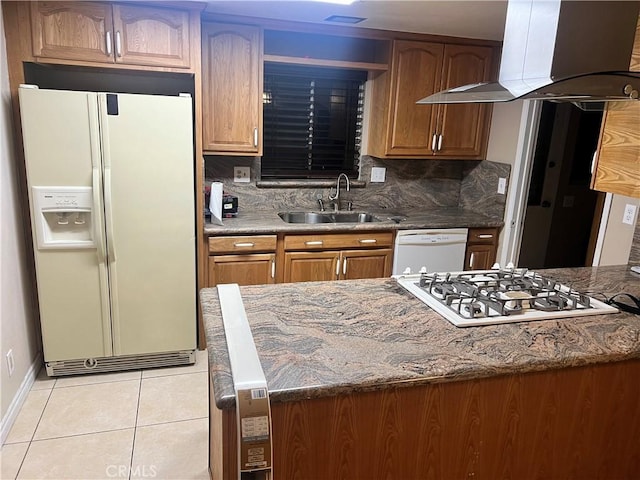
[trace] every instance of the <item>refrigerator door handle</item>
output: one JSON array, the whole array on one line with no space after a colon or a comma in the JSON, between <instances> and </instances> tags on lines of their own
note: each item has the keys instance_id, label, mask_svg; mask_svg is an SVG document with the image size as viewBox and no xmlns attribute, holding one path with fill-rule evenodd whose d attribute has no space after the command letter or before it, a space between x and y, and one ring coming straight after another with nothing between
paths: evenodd
<instances>
[{"instance_id":1,"label":"refrigerator door handle","mask_svg":"<svg viewBox=\"0 0 640 480\"><path fill-rule=\"evenodd\" d=\"M116 253L113 232L113 223L111 191L111 167L107 165L105 160L104 175L104 193L105 215L106 232L109 261L114 263L116 260Z\"/></svg>"},{"instance_id":2,"label":"refrigerator door handle","mask_svg":"<svg viewBox=\"0 0 640 480\"><path fill-rule=\"evenodd\" d=\"M92 173L92 186L94 211L92 213L93 219L94 235L95 237L94 242L96 246L96 252L99 264L104 264L106 260L105 257L105 247L102 241L102 233L100 230L100 224L97 220L98 216L96 210L97 206L100 205L100 189L99 191L100 179L99 166L93 164Z\"/></svg>"},{"instance_id":3,"label":"refrigerator door handle","mask_svg":"<svg viewBox=\"0 0 640 480\"><path fill-rule=\"evenodd\" d=\"M104 189L103 193L104 199L106 237L108 258L110 264L116 261L116 254L113 231L113 219L111 169L111 159L109 142L107 94L99 94L99 113L101 128L100 133L101 137L103 168L103 175Z\"/></svg>"}]
</instances>

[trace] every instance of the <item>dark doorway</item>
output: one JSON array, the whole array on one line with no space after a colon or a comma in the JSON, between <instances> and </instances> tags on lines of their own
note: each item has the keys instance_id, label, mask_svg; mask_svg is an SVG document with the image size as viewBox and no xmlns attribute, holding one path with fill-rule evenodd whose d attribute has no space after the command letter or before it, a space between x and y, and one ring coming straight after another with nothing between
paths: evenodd
<instances>
[{"instance_id":1,"label":"dark doorway","mask_svg":"<svg viewBox=\"0 0 640 480\"><path fill-rule=\"evenodd\" d=\"M593 253L590 240L598 233L593 227L594 219L600 219L602 207L599 193L590 189L592 159L597 146L602 119L602 111L585 111L570 103L553 103L545 101L543 104L534 157L519 262L520 266L532 268L572 267L590 265Z\"/></svg>"}]
</instances>

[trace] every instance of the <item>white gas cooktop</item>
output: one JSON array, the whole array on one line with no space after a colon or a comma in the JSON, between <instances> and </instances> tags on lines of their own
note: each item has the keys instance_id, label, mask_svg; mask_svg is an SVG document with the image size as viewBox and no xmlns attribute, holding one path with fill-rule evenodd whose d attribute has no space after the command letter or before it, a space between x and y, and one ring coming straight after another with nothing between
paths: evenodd
<instances>
[{"instance_id":1,"label":"white gas cooktop","mask_svg":"<svg viewBox=\"0 0 640 480\"><path fill-rule=\"evenodd\" d=\"M576 291L549 278L525 269L496 269L490 270L441 273L430 273L399 275L394 277L400 285L456 326L463 327L553 319L567 318L580 316L617 313L616 308Z\"/></svg>"}]
</instances>

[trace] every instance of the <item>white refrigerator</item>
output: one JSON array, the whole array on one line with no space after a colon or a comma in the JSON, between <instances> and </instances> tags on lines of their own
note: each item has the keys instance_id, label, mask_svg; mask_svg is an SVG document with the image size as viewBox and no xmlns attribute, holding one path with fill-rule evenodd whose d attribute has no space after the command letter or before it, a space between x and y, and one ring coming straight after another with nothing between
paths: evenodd
<instances>
[{"instance_id":1,"label":"white refrigerator","mask_svg":"<svg viewBox=\"0 0 640 480\"><path fill-rule=\"evenodd\" d=\"M20 86L19 95L44 355L49 376L193 363L196 344L196 276L192 102L190 96L161 96L46 90L31 86Z\"/></svg>"}]
</instances>

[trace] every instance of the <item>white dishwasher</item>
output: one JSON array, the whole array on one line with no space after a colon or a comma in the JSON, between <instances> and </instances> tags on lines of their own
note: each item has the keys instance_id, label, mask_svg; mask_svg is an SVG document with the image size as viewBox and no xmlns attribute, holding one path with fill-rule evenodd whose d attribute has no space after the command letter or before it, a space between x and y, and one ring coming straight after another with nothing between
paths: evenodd
<instances>
[{"instance_id":1,"label":"white dishwasher","mask_svg":"<svg viewBox=\"0 0 640 480\"><path fill-rule=\"evenodd\" d=\"M397 232L394 251L393 275L403 274L408 267L411 273L418 273L424 266L428 272L454 272L463 270L464 261L468 230L464 228L452 229L402 230Z\"/></svg>"}]
</instances>

